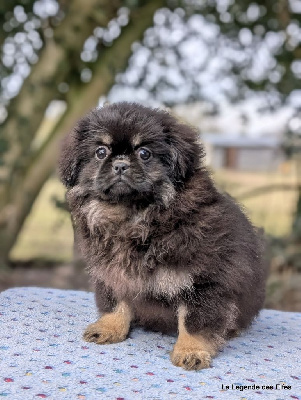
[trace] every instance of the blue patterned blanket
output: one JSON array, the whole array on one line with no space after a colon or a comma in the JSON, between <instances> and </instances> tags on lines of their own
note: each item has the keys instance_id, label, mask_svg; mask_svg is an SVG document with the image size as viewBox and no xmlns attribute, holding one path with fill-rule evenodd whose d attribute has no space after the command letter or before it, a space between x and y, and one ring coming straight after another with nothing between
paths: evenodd
<instances>
[{"instance_id":1,"label":"blue patterned blanket","mask_svg":"<svg viewBox=\"0 0 301 400\"><path fill-rule=\"evenodd\" d=\"M82 340L82 333L87 324L97 319L97 313L93 293L36 288L14 288L0 293L0 398L12 400L25 400L43 398L58 400L58 399L165 400L207 399L274 400L301 399L301 313L294 313L269 310L263 310L251 329L239 337L230 341L214 360L211 368L205 370L189 372L172 365L169 359L169 353L177 337L148 332L141 329L134 329L126 341L113 345L97 345L93 343L87 343Z\"/></svg>"}]
</instances>

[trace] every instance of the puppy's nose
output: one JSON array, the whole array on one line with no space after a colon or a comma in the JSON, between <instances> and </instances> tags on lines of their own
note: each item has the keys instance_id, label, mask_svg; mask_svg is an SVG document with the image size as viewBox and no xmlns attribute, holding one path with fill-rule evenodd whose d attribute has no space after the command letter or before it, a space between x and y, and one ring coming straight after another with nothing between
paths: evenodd
<instances>
[{"instance_id":1,"label":"puppy's nose","mask_svg":"<svg viewBox=\"0 0 301 400\"><path fill-rule=\"evenodd\" d=\"M113 172L116 174L120 174L120 175L124 174L127 169L129 168L129 164L127 162L119 160L118 160L114 162L112 166Z\"/></svg>"}]
</instances>

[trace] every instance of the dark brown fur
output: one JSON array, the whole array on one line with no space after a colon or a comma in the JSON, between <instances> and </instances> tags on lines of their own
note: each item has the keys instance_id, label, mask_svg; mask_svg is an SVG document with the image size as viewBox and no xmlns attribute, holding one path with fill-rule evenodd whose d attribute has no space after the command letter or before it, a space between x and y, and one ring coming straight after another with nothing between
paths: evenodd
<instances>
[{"instance_id":1,"label":"dark brown fur","mask_svg":"<svg viewBox=\"0 0 301 400\"><path fill-rule=\"evenodd\" d=\"M68 188L67 197L79 245L95 283L97 306L101 312L112 313L122 301L131 308L132 321L151 329L165 332L176 331L180 323L179 309L186 310L181 315L185 328L185 333L193 338L203 336L199 343L211 342L207 347L217 348L232 334L248 327L261 308L264 300L265 276L262 259L262 243L256 231L234 200L229 196L218 191L201 160L204 154L196 133L193 129L178 122L166 112L147 108L137 104L119 103L95 110L82 119L64 141L59 169L62 181ZM195 358L191 359L191 354L182 360L174 355L173 363L190 369L196 369L207 366L212 351L207 352L203 364L196 354L205 353L201 344L201 349L195 350ZM127 180L118 183L112 164L120 160L130 167L122 178ZM108 146L111 152L104 161L95 158L95 150L102 145ZM150 160L142 161L137 153L142 146L152 152Z\"/></svg>"}]
</instances>

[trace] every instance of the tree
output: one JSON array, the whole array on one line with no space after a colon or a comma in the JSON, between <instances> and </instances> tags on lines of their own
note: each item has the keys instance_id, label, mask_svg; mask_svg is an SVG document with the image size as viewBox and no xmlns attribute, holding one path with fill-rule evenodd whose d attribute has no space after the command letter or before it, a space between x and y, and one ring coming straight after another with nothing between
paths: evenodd
<instances>
[{"instance_id":1,"label":"tree","mask_svg":"<svg viewBox=\"0 0 301 400\"><path fill-rule=\"evenodd\" d=\"M63 135L70 130L80 116L96 105L100 96L107 93L114 82L115 73L125 68L133 42L141 38L146 28L152 24L153 13L165 3L161 0L138 4L130 10L128 17L120 18L121 13L125 14L125 9L118 13L121 3L117 1L88 0L84 2L76 0L72 2L62 2L66 16L54 29L50 38L44 38L44 44L39 54L39 60L32 68L19 93L8 105L8 116L3 125L1 137L0 210L0 263L4 264L26 217L30 210L33 202L46 180L55 168L57 147ZM67 108L44 143L37 149L33 149L31 145L36 135L37 130L43 119L45 111L51 100L62 97L66 102ZM86 40L91 37L95 28L100 26L106 27L108 33L115 26L115 33L107 34L106 39L98 42L98 55L96 61L90 64L90 80L86 82L79 79L79 71L83 66L80 55ZM62 96L59 90L60 83L68 84L69 90Z\"/></svg>"},{"instance_id":2,"label":"tree","mask_svg":"<svg viewBox=\"0 0 301 400\"><path fill-rule=\"evenodd\" d=\"M295 0L271 0L251 1L243 0L236 2L229 0L223 1L219 0L201 1L185 1L183 7L172 10L165 8L156 13L155 26L146 32L143 42L136 50L131 58L129 68L121 75L117 84L118 88L124 90L128 87L144 88L153 100L173 105L180 101L191 101L203 99L215 102L214 91L233 101L264 92L271 105L275 107L285 103L295 89L301 88L301 48L300 30L301 12L300 3ZM188 88L181 98L177 95L183 87Z\"/></svg>"}]
</instances>

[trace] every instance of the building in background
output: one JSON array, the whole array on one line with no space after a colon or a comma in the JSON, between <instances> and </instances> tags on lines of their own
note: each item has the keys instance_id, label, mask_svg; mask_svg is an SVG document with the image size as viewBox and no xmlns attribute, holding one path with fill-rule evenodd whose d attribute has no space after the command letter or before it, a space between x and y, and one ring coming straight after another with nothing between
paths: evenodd
<instances>
[{"instance_id":1,"label":"building in background","mask_svg":"<svg viewBox=\"0 0 301 400\"><path fill-rule=\"evenodd\" d=\"M216 169L223 168L227 168L245 171L276 171L286 158L281 147L281 140L276 137L253 137L242 135L236 135L224 133L222 134L206 133L201 135L201 140L204 145L206 153L206 163Z\"/></svg>"},{"instance_id":2,"label":"building in background","mask_svg":"<svg viewBox=\"0 0 301 400\"><path fill-rule=\"evenodd\" d=\"M268 109L262 112L261 107L260 99L251 99L235 105L226 103L220 105L218 112L213 112L210 108L210 104L200 102L175 106L173 110L176 116L194 126L199 130L201 139L205 147L206 153L206 163L215 169L224 168L234 169L244 171L256 171L260 172L277 170L285 160L285 156L282 146L288 122L292 115L292 108L288 107L284 107L274 112Z\"/></svg>"}]
</instances>

